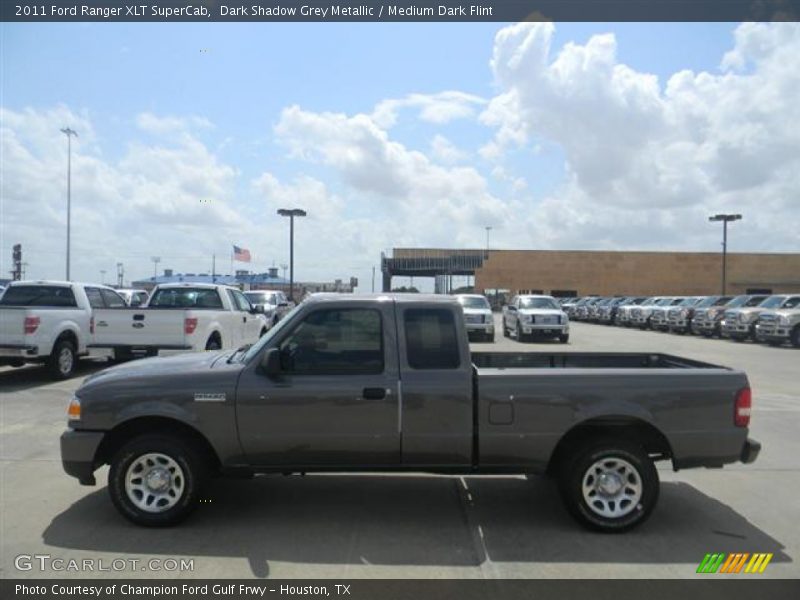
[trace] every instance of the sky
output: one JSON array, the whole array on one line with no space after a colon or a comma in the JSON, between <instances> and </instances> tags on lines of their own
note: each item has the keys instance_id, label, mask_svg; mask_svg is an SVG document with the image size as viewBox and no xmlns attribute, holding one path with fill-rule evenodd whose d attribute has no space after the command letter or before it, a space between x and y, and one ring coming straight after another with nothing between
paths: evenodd
<instances>
[{"instance_id":1,"label":"sky","mask_svg":"<svg viewBox=\"0 0 800 600\"><path fill-rule=\"evenodd\" d=\"M215 255L217 272L230 273L232 244L250 249L254 261L233 266L259 271L288 263L288 222L275 214L279 207L300 207L309 212L295 227L295 280L308 281L360 278L360 291L370 291L372 269L392 247L485 248L487 226L492 227L490 246L497 249L599 249L719 251L722 232L706 217L721 212L741 213L744 219L730 227L729 252L799 252L800 244L800 27L796 24L679 24L419 23L1 24L0 30L0 277L9 277L12 244L22 243L27 278L63 279L65 272L67 139L59 130L67 125L79 133L72 146L72 279L112 282L118 261L125 265L126 281L153 275L153 255L174 272L208 273Z\"/></svg>"}]
</instances>

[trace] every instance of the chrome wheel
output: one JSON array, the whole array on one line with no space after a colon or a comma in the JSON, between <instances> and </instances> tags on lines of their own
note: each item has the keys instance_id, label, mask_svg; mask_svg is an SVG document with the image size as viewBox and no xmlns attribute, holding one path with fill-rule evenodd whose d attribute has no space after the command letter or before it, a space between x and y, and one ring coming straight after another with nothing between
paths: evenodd
<instances>
[{"instance_id":1,"label":"chrome wheel","mask_svg":"<svg viewBox=\"0 0 800 600\"><path fill-rule=\"evenodd\" d=\"M149 453L141 456L133 461L126 472L125 481L125 490L128 498L134 506L145 512L154 513L164 512L174 506L180 499L184 492L185 480L183 471L176 461L167 455L160 453Z\"/></svg>"},{"instance_id":2,"label":"chrome wheel","mask_svg":"<svg viewBox=\"0 0 800 600\"><path fill-rule=\"evenodd\" d=\"M592 512L606 518L619 518L627 515L638 507L642 498L643 486L640 474L627 460L612 457L599 460L592 464L585 473L582 480L582 487L583 499Z\"/></svg>"},{"instance_id":3,"label":"chrome wheel","mask_svg":"<svg viewBox=\"0 0 800 600\"><path fill-rule=\"evenodd\" d=\"M71 348L64 346L60 351L57 358L59 371L64 375L68 374L72 371L74 363L74 356Z\"/></svg>"}]
</instances>

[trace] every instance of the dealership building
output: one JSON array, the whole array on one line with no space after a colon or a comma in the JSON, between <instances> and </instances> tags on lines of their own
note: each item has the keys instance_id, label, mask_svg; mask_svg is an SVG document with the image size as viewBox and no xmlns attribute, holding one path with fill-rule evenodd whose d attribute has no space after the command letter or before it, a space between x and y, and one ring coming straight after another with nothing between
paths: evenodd
<instances>
[{"instance_id":1,"label":"dealership building","mask_svg":"<svg viewBox=\"0 0 800 600\"><path fill-rule=\"evenodd\" d=\"M389 291L393 276L435 277L437 291L446 292L452 289L450 282L454 276L473 276L475 290L507 290L511 293L542 293L557 296L613 295L711 295L720 293L722 278L722 253L694 252L581 251L542 250L476 250L408 248L397 248L392 251L392 257L382 256L383 290ZM763 293L800 293L800 253L727 253L726 290L728 294Z\"/></svg>"}]
</instances>

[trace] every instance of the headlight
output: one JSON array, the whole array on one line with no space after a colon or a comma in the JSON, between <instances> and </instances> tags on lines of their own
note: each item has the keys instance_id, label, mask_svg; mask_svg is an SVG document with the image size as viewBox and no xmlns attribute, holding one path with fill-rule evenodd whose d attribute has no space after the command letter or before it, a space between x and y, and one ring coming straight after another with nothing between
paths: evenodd
<instances>
[{"instance_id":1,"label":"headlight","mask_svg":"<svg viewBox=\"0 0 800 600\"><path fill-rule=\"evenodd\" d=\"M742 323L747 323L753 320L756 316L756 314L752 313L740 313L738 317L738 320Z\"/></svg>"},{"instance_id":2,"label":"headlight","mask_svg":"<svg viewBox=\"0 0 800 600\"><path fill-rule=\"evenodd\" d=\"M790 320L789 316L779 316L778 321L778 323L782 326L786 326L790 325Z\"/></svg>"},{"instance_id":3,"label":"headlight","mask_svg":"<svg viewBox=\"0 0 800 600\"><path fill-rule=\"evenodd\" d=\"M70 401L67 412L68 418L70 420L80 420L81 416L81 401L77 396L73 395Z\"/></svg>"},{"instance_id":4,"label":"headlight","mask_svg":"<svg viewBox=\"0 0 800 600\"><path fill-rule=\"evenodd\" d=\"M532 320L532 315L528 314L524 314L520 315L520 320L525 323L530 323Z\"/></svg>"}]
</instances>

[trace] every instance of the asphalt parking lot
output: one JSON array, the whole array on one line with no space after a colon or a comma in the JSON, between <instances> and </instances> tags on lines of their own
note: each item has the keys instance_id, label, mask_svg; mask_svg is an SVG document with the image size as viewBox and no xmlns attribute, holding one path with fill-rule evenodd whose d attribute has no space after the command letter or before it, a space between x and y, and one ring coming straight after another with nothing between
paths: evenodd
<instances>
[{"instance_id":1,"label":"asphalt parking lot","mask_svg":"<svg viewBox=\"0 0 800 600\"><path fill-rule=\"evenodd\" d=\"M697 566L707 552L767 552L775 554L765 573L754 577L800 577L800 467L800 386L798 350L575 323L568 346L553 342L521 344L498 335L496 344L473 344L474 349L552 351L659 351L746 370L755 394L751 436L764 444L756 464L674 473L663 463L661 500L651 519L634 532L612 536L585 532L565 513L552 483L543 479L530 482L518 477L354 476L259 477L252 481L218 480L194 517L180 527L160 530L139 528L122 520L108 500L102 470L97 487L82 487L61 471L58 443L70 394L87 374L104 367L105 363L86 363L75 378L54 384L40 367L0 368L0 569L0 577L94 577L98 573L15 568L15 557L22 554L81 560L138 559L137 568L99 573L105 577L140 577L411 578L444 577L563 578L624 577L647 578L694 577ZM141 570L149 559L193 559L193 571Z\"/></svg>"}]
</instances>

